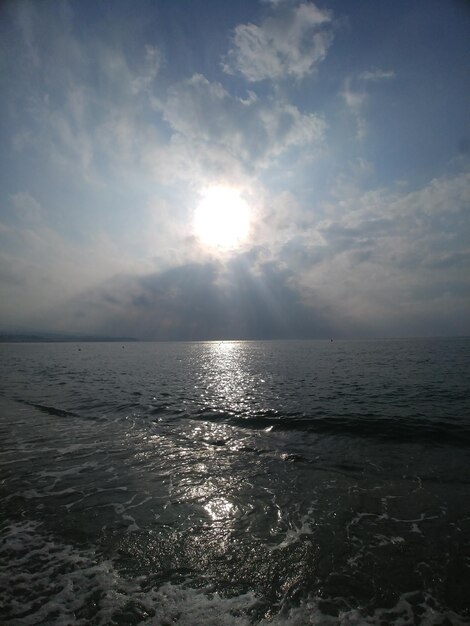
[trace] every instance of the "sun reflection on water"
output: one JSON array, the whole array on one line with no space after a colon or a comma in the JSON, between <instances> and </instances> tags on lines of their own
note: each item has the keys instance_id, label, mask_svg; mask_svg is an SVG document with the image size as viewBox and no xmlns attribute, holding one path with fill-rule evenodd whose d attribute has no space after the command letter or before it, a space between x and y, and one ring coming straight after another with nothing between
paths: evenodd
<instances>
[{"instance_id":1,"label":"sun reflection on water","mask_svg":"<svg viewBox=\"0 0 470 626\"><path fill-rule=\"evenodd\" d=\"M236 511L236 507L227 499L222 497L218 497L211 500L206 504L205 503L204 508L207 512L213 521L220 521L229 519L233 517Z\"/></svg>"},{"instance_id":2,"label":"sun reflection on water","mask_svg":"<svg viewBox=\"0 0 470 626\"><path fill-rule=\"evenodd\" d=\"M227 413L249 412L255 400L255 390L260 381L255 379L250 370L248 358L248 353L244 348L244 342L234 341L224 341L207 344L208 350L205 356L206 360L204 364L202 377L200 381L201 391L200 398L209 409Z\"/></svg>"},{"instance_id":3,"label":"sun reflection on water","mask_svg":"<svg viewBox=\"0 0 470 626\"><path fill-rule=\"evenodd\" d=\"M234 521L244 514L239 505L239 493L248 487L243 477L244 468L238 466L239 452L246 448L246 439L249 435L230 423L231 417L247 417L253 413L258 386L264 383L253 367L253 350L247 350L247 342L233 341L207 342L198 353L197 406L196 414L201 422L189 423L187 433L189 437L188 450L190 454L180 472L185 472L185 477L179 480L178 490L181 498L196 507L210 525L222 533L221 541L233 526Z\"/></svg>"}]
</instances>

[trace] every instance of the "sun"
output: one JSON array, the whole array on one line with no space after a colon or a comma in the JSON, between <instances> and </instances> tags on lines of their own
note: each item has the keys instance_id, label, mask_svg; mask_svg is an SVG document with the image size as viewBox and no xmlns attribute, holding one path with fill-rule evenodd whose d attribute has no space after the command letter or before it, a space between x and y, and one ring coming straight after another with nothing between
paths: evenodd
<instances>
[{"instance_id":1,"label":"sun","mask_svg":"<svg viewBox=\"0 0 470 626\"><path fill-rule=\"evenodd\" d=\"M250 209L248 204L241 196L241 191L236 188L220 186L212 186L205 190L194 214L194 232L202 243L211 247L227 250L239 247L248 237L250 226Z\"/></svg>"}]
</instances>

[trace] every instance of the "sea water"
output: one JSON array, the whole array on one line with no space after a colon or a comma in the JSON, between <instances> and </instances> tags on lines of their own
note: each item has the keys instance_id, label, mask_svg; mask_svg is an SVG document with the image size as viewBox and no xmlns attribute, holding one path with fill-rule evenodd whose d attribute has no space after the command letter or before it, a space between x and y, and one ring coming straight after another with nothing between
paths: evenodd
<instances>
[{"instance_id":1,"label":"sea water","mask_svg":"<svg viewBox=\"0 0 470 626\"><path fill-rule=\"evenodd\" d=\"M470 339L368 340L364 341L26 344L0 344L0 620L2 624L139 624L204 626L266 624L470 624Z\"/></svg>"}]
</instances>

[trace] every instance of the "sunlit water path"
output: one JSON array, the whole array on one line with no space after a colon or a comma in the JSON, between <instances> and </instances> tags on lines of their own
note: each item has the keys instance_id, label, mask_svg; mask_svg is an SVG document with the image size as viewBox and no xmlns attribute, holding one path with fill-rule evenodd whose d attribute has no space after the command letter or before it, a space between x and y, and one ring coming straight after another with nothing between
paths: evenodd
<instances>
[{"instance_id":1,"label":"sunlit water path","mask_svg":"<svg viewBox=\"0 0 470 626\"><path fill-rule=\"evenodd\" d=\"M1 620L7 624L325 624L470 624L470 401L468 367L470 347L469 339L440 340L89 344L1 344L0 499L1 504L0 589Z\"/></svg>"}]
</instances>

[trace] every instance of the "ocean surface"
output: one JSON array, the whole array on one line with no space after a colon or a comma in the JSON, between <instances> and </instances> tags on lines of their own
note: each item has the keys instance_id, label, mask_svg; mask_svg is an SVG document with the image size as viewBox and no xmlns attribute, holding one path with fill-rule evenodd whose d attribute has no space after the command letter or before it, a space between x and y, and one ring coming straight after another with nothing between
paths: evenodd
<instances>
[{"instance_id":1,"label":"ocean surface","mask_svg":"<svg viewBox=\"0 0 470 626\"><path fill-rule=\"evenodd\" d=\"M0 623L8 625L52 624L217 626L263 624L307 625L366 624L470 624L470 338L401 340L161 343L1 344L0 353Z\"/></svg>"}]
</instances>

